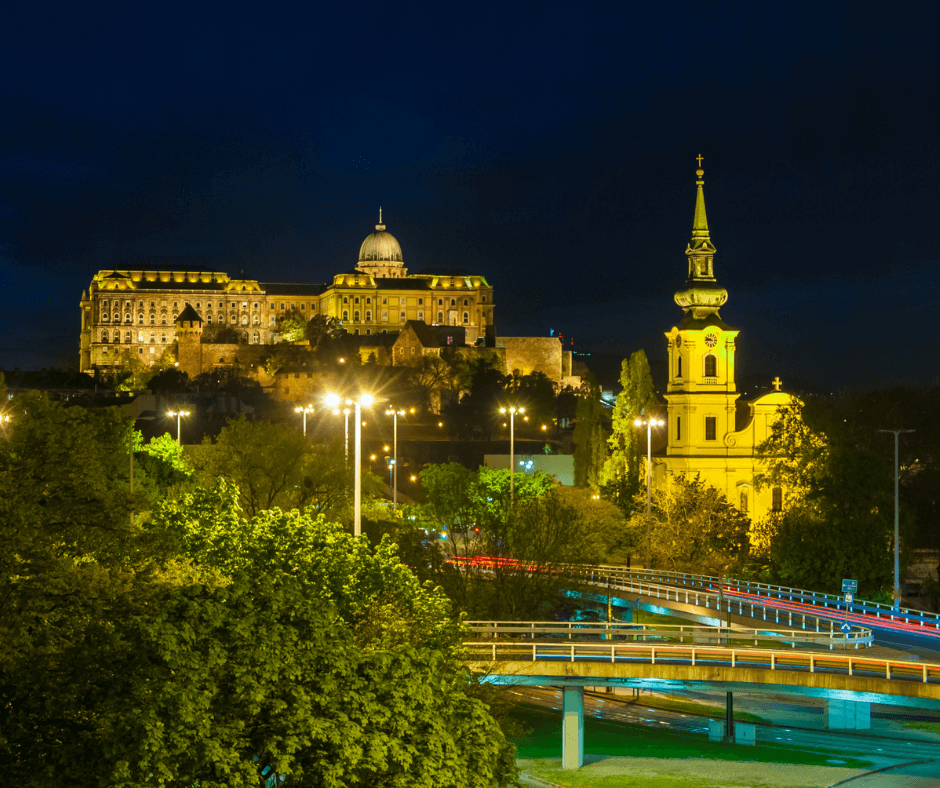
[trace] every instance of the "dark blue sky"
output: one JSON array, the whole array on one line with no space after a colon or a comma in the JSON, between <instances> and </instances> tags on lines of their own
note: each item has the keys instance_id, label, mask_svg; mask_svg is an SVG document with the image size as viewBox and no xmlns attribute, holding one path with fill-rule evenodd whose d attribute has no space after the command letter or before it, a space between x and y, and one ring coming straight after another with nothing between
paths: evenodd
<instances>
[{"instance_id":1,"label":"dark blue sky","mask_svg":"<svg viewBox=\"0 0 940 788\"><path fill-rule=\"evenodd\" d=\"M683 283L694 201L694 155L705 155L706 196L719 280L731 293L721 317L739 329L740 372L833 389L937 382L940 344L929 322L938 307L937 218L940 214L939 85L932 20L885 9L874 17L855 4L817 3L453 4L343 4L279 7L275 4L31 3L0 14L0 294L6 327L0 339L0 367L35 368L78 362L79 294L100 268L202 265L265 280L322 281L352 266L380 206L410 268L473 267L495 285L497 330L506 336L562 330L580 349L625 354L643 346L653 361L665 355L663 333L680 318L671 296Z\"/></svg>"}]
</instances>

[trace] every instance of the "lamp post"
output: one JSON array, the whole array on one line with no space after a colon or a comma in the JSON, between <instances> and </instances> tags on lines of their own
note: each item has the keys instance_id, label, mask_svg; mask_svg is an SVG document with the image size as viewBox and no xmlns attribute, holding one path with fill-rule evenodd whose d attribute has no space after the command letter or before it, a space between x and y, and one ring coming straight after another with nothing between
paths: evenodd
<instances>
[{"instance_id":1,"label":"lamp post","mask_svg":"<svg viewBox=\"0 0 940 788\"><path fill-rule=\"evenodd\" d=\"M348 430L348 420L350 412L350 408L346 407L343 411L345 423L344 434L344 456L346 465L348 466L348 445L349 441ZM334 415L339 415L340 411L336 406L333 411Z\"/></svg>"},{"instance_id":2,"label":"lamp post","mask_svg":"<svg viewBox=\"0 0 940 788\"><path fill-rule=\"evenodd\" d=\"M181 429L181 417L190 415L190 412L186 411L169 411L166 415L177 418L177 470L180 466Z\"/></svg>"},{"instance_id":3,"label":"lamp post","mask_svg":"<svg viewBox=\"0 0 940 788\"><path fill-rule=\"evenodd\" d=\"M314 409L311 405L307 405L302 407L296 407L295 412L303 414L303 432L304 438L306 435L306 429L307 413L314 413Z\"/></svg>"},{"instance_id":4,"label":"lamp post","mask_svg":"<svg viewBox=\"0 0 940 788\"><path fill-rule=\"evenodd\" d=\"M361 393L356 400L349 399L345 400L345 405L354 405L355 416L354 455L354 536L361 536L361 409L363 405L369 407L374 403L375 399L371 394ZM338 394L328 394L325 403L332 408L337 408L341 401Z\"/></svg>"},{"instance_id":5,"label":"lamp post","mask_svg":"<svg viewBox=\"0 0 940 788\"><path fill-rule=\"evenodd\" d=\"M517 413L524 414L524 408L512 406L508 408L502 407L498 410L502 414L509 413L510 417L510 461L509 465L510 473L510 506L512 507L514 503L514 415Z\"/></svg>"},{"instance_id":6,"label":"lamp post","mask_svg":"<svg viewBox=\"0 0 940 788\"><path fill-rule=\"evenodd\" d=\"M895 486L894 527L894 593L893 606L895 610L899 610L900 602L899 561L899 435L903 433L912 433L916 431L909 429L905 430L901 429L893 430L877 430L883 433L890 433L894 435Z\"/></svg>"},{"instance_id":7,"label":"lamp post","mask_svg":"<svg viewBox=\"0 0 940 788\"><path fill-rule=\"evenodd\" d=\"M393 506L397 508L397 419L398 415L406 415L406 412L414 413L415 409L410 407L410 410L389 408L386 411L386 415L393 415L393 450L391 466L392 466L392 472L390 481L393 489Z\"/></svg>"},{"instance_id":8,"label":"lamp post","mask_svg":"<svg viewBox=\"0 0 940 788\"><path fill-rule=\"evenodd\" d=\"M661 420L648 417L646 420L636 419L634 423L637 427L646 426L648 439L647 444L647 471L646 475L647 497L646 515L647 535L647 542L645 568L651 570L651 430L653 426L661 426L665 423Z\"/></svg>"}]
</instances>

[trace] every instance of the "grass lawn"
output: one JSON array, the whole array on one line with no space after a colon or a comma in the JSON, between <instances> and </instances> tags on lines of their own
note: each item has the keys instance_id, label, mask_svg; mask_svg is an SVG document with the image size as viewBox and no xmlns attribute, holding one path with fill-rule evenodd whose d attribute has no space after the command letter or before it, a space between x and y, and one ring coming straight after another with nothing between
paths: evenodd
<instances>
[{"instance_id":1,"label":"grass lawn","mask_svg":"<svg viewBox=\"0 0 940 788\"><path fill-rule=\"evenodd\" d=\"M866 759L828 751L803 750L781 745L732 746L710 741L703 735L686 734L615 721L602 720L585 716L585 753L638 758L699 758L713 760L830 766L835 758L841 766L860 769L872 763ZM510 713L532 731L513 740L517 747L517 757L523 759L561 759L561 713L550 709L520 704Z\"/></svg>"}]
</instances>

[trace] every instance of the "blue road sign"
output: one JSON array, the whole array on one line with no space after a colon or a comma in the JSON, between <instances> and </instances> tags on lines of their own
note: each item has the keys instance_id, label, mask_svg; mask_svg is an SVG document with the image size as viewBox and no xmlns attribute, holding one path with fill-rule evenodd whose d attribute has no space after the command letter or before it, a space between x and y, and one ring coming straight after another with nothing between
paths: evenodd
<instances>
[{"instance_id":1,"label":"blue road sign","mask_svg":"<svg viewBox=\"0 0 940 788\"><path fill-rule=\"evenodd\" d=\"M842 594L851 593L856 593L858 584L857 580L851 579L842 579Z\"/></svg>"},{"instance_id":2,"label":"blue road sign","mask_svg":"<svg viewBox=\"0 0 940 788\"><path fill-rule=\"evenodd\" d=\"M842 633L846 633L846 634L850 632L852 628L850 624L847 622L843 622L841 626Z\"/></svg>"}]
</instances>

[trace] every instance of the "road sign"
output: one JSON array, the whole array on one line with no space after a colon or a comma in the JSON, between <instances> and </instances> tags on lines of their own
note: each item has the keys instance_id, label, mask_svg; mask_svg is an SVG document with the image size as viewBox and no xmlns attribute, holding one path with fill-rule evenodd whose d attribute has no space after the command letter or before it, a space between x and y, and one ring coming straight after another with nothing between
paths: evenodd
<instances>
[{"instance_id":1,"label":"road sign","mask_svg":"<svg viewBox=\"0 0 940 788\"><path fill-rule=\"evenodd\" d=\"M843 622L841 626L841 631L844 633L848 634L851 630L852 629L851 625L847 622Z\"/></svg>"},{"instance_id":2,"label":"road sign","mask_svg":"<svg viewBox=\"0 0 940 788\"><path fill-rule=\"evenodd\" d=\"M854 595L851 593L846 593L844 597L844 600L847 605L851 605L853 603Z\"/></svg>"},{"instance_id":3,"label":"road sign","mask_svg":"<svg viewBox=\"0 0 940 788\"><path fill-rule=\"evenodd\" d=\"M857 592L857 587L858 585L857 580L851 579L842 579L842 594L851 593L853 594Z\"/></svg>"}]
</instances>

